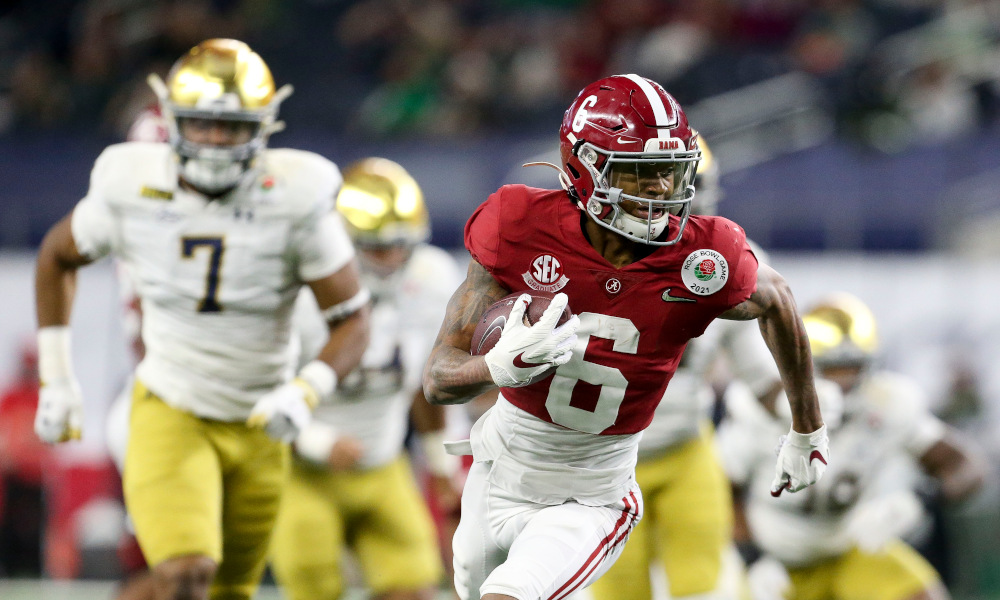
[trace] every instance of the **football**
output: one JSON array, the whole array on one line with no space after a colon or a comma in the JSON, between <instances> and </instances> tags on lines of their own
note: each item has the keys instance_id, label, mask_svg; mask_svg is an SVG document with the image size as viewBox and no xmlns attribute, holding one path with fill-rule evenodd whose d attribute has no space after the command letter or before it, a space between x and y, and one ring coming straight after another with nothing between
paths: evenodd
<instances>
[{"instance_id":1,"label":"football","mask_svg":"<svg viewBox=\"0 0 1000 600\"><path fill-rule=\"evenodd\" d=\"M515 292L496 302L483 312L472 337L471 354L476 355L483 355L493 348L499 339L516 300L522 293L530 293L532 300L525 312L524 324L530 326L537 322L551 302L555 294L542 291ZM567 305L558 321L558 326L564 323L572 317L572 313Z\"/></svg>"}]
</instances>

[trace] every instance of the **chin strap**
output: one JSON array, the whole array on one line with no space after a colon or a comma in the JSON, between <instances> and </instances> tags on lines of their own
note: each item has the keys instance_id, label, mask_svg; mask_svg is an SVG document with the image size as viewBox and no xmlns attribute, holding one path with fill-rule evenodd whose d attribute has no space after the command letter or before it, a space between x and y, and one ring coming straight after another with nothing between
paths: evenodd
<instances>
[{"instance_id":1,"label":"chin strap","mask_svg":"<svg viewBox=\"0 0 1000 600\"><path fill-rule=\"evenodd\" d=\"M521 167L537 166L547 166L556 170L559 174L559 179L562 189L570 192L571 186L571 182L568 176L559 166L548 162L540 161L524 163Z\"/></svg>"}]
</instances>

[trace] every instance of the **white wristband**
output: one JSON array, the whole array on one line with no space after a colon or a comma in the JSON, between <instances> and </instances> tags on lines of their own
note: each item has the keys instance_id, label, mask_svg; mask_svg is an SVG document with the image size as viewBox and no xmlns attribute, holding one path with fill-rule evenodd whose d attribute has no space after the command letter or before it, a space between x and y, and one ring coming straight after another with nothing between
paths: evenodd
<instances>
[{"instance_id":1,"label":"white wristband","mask_svg":"<svg viewBox=\"0 0 1000 600\"><path fill-rule=\"evenodd\" d=\"M420 434L419 439L428 472L434 475L444 477L451 477L457 472L459 464L459 458L446 452L444 430L438 430Z\"/></svg>"},{"instance_id":2,"label":"white wristband","mask_svg":"<svg viewBox=\"0 0 1000 600\"><path fill-rule=\"evenodd\" d=\"M296 377L306 382L315 392L319 399L321 404L331 402L338 383L338 377L334 369L324 362L319 360L313 360L301 368Z\"/></svg>"},{"instance_id":3,"label":"white wristband","mask_svg":"<svg viewBox=\"0 0 1000 600\"><path fill-rule=\"evenodd\" d=\"M42 327L37 333L39 378L43 385L47 382L66 381L74 379L71 356L71 344L70 327L66 325Z\"/></svg>"},{"instance_id":4,"label":"white wristband","mask_svg":"<svg viewBox=\"0 0 1000 600\"><path fill-rule=\"evenodd\" d=\"M816 447L823 443L827 437L827 430L825 424L811 433L802 434L790 429L788 436L788 443L793 446L804 448Z\"/></svg>"},{"instance_id":5,"label":"white wristband","mask_svg":"<svg viewBox=\"0 0 1000 600\"><path fill-rule=\"evenodd\" d=\"M317 465L327 465L332 450L338 438L336 431L331 426L313 420L306 428L301 431L295 441L295 449L297 454L304 459Z\"/></svg>"}]
</instances>

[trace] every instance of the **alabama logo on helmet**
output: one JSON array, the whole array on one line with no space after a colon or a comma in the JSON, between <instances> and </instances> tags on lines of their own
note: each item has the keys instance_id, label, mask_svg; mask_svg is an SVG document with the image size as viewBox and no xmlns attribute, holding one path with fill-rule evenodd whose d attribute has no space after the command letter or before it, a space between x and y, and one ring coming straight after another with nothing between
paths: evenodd
<instances>
[{"instance_id":1,"label":"alabama logo on helmet","mask_svg":"<svg viewBox=\"0 0 1000 600\"><path fill-rule=\"evenodd\" d=\"M695 294L702 296L714 294L723 288L729 276L728 264L722 254L714 250L708 249L700 249L689 254L682 266L682 281L688 289Z\"/></svg>"},{"instance_id":2,"label":"alabama logo on helmet","mask_svg":"<svg viewBox=\"0 0 1000 600\"><path fill-rule=\"evenodd\" d=\"M551 254L542 254L535 257L531 262L527 271L522 274L522 278L529 287L535 290L550 292L556 292L562 289L569 282L569 278L564 274L561 261Z\"/></svg>"}]
</instances>

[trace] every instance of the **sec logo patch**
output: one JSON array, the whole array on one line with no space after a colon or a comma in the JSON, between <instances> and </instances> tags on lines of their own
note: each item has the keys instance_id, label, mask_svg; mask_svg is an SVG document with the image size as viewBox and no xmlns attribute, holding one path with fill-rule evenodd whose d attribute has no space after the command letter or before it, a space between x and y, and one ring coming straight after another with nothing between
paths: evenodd
<instances>
[{"instance_id":1,"label":"sec logo patch","mask_svg":"<svg viewBox=\"0 0 1000 600\"><path fill-rule=\"evenodd\" d=\"M724 287L729 275L728 264L724 257L719 252L709 249L701 249L693 252L684 260L682 267L682 280L688 290L698 295L703 296L714 294Z\"/></svg>"},{"instance_id":2,"label":"sec logo patch","mask_svg":"<svg viewBox=\"0 0 1000 600\"><path fill-rule=\"evenodd\" d=\"M564 273L561 261L556 257L550 254L542 254L537 256L531 261L528 271L522 274L522 278L529 287L535 290L551 292L556 292L563 288L568 283L569 279Z\"/></svg>"}]
</instances>

